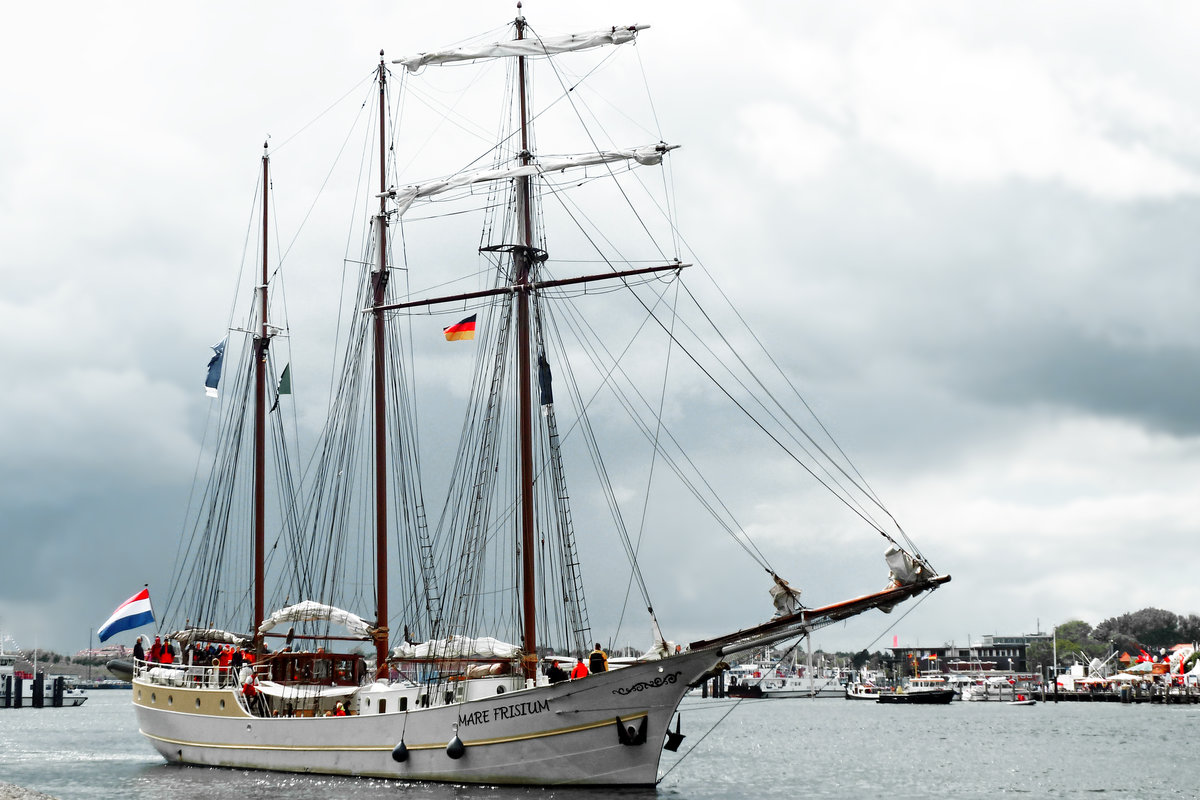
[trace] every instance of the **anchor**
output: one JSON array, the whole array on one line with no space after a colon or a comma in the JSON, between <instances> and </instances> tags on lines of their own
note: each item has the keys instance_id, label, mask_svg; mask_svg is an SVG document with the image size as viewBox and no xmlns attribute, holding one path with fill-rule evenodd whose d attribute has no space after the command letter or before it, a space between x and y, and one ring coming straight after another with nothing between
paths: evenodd
<instances>
[{"instance_id":1,"label":"anchor","mask_svg":"<svg viewBox=\"0 0 1200 800\"><path fill-rule=\"evenodd\" d=\"M668 729L667 734L667 739L664 745L664 749L672 752L676 752L685 736L681 732L681 715L677 715L677 723L676 728L673 732Z\"/></svg>"},{"instance_id":2,"label":"anchor","mask_svg":"<svg viewBox=\"0 0 1200 800\"><path fill-rule=\"evenodd\" d=\"M643 717L639 729L635 731L634 727L631 725L627 727L622 721L620 717L616 717L616 722L619 742L623 745L632 746L640 745L646 743L647 733L647 725L648 717Z\"/></svg>"}]
</instances>

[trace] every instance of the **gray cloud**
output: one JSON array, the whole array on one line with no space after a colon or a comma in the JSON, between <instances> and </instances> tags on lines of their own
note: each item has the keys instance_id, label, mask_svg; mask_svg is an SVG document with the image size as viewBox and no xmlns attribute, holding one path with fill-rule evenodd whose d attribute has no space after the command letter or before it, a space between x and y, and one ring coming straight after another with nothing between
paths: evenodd
<instances>
[{"instance_id":1,"label":"gray cloud","mask_svg":"<svg viewBox=\"0 0 1200 800\"><path fill-rule=\"evenodd\" d=\"M601 20L576 8L525 9L544 32L638 20L653 24L638 47L639 67L611 77L649 76L663 136L685 146L671 158L683 234L932 561L956 579L896 625L895 635L930 643L989 632L1011 633L1080 615L1092 621L1149 603L1189 614L1197 468L1195 226L1200 155L1187 4L1133 19L1116 3L921 4L883 11L874 4L720 7L736 24L713 26L715 7L609 4ZM0 273L1 372L0 425L0 627L22 642L71 650L142 582L167 582L208 404L199 386L209 347L225 327L263 137L278 148L279 239L288 247L324 174L304 161L289 137L350 91L372 69L380 45L393 54L442 44L505 23L511 12L488 7L350 10L332 19L319 3L211 4L192 12L148 3L108 10L79 3L14 12L13 26L27 32L0 55L5 74L33 76L0 87L7 124L0 126ZM813 604L875 588L883 578L878 539L816 497L794 464L737 446L751 437L722 427L728 408L681 368L671 423L727 481L741 521ZM756 620L766 611L765 579L702 517L682 528L660 515L648 529L647 554L662 559L652 588L669 633L685 640ZM346 214L333 204L319 206L285 262L298 375L320 397L332 328L315 326L315 298L337 294ZM585 544L599 563L584 576L595 589L593 622L616 625L601 607L620 600L622 565L610 546ZM876 618L830 629L817 643L859 649L895 620ZM440 353L418 352L420 367L449 398L462 394ZM425 178L458 163L423 141L411 176ZM688 281L714 312L721 306L698 269ZM1171 535L1176 555L1166 563L1144 537ZM454 432L458 423L429 414L433 438ZM755 43L752 57L734 55L738 39ZM69 30L51 22L62 12L80 21ZM449 259L413 248L412 258Z\"/></svg>"}]
</instances>

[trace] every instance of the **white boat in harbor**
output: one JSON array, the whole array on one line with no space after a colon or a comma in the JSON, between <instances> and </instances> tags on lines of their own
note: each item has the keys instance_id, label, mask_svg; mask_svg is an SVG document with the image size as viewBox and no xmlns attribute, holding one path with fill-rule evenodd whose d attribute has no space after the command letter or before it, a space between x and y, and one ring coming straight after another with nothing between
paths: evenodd
<instances>
[{"instance_id":1,"label":"white boat in harbor","mask_svg":"<svg viewBox=\"0 0 1200 800\"><path fill-rule=\"evenodd\" d=\"M44 676L39 682L33 674L21 674L16 669L17 655L0 651L0 708L67 707L75 707L83 705L88 698L87 693L73 685L73 679L66 676Z\"/></svg>"},{"instance_id":2,"label":"white boat in harbor","mask_svg":"<svg viewBox=\"0 0 1200 800\"><path fill-rule=\"evenodd\" d=\"M919 676L912 678L903 685L893 690L888 690L880 692L877 702L885 704L918 704L922 705L941 704L948 704L956 698L954 690L943 677L929 677Z\"/></svg>"},{"instance_id":3,"label":"white boat in harbor","mask_svg":"<svg viewBox=\"0 0 1200 800\"><path fill-rule=\"evenodd\" d=\"M855 700L868 700L873 702L878 700L880 693L880 687L873 683L867 682L863 683L855 681L847 684L844 691L844 695L846 699Z\"/></svg>"},{"instance_id":4,"label":"white boat in harbor","mask_svg":"<svg viewBox=\"0 0 1200 800\"><path fill-rule=\"evenodd\" d=\"M590 347L592 330L553 308L558 301L590 302L587 285L628 293L644 327L660 335L658 351L681 346L669 312L654 297L680 280L686 265L667 242L656 243L654 267L599 254L609 272L561 279L554 270L574 270L573 259L551 260L543 225L547 205L577 188L617 181L631 170L655 168L675 147L660 142L568 156L539 153L532 127L543 111L583 96L573 82L592 70L574 65L569 89L556 77L541 86L552 97L535 109L530 92L533 64L633 42L644 25L562 37L540 37L518 16L511 39L425 53L394 61L410 74L397 81L381 56L369 109L378 101L377 135L362 162L377 170L372 220L359 231L364 250L345 261L359 271L345 311L346 349L315 461L297 491L285 442L266 447L267 432L282 435L280 343L267 243L271 159L261 159L261 272L255 271L251 310L216 351L209 384L223 411L210 481L202 488L171 601L159 622L181 653L175 664L135 663L132 697L139 730L170 763L459 783L506 784L655 785L662 751L680 747L678 704L688 688L722 672L730 657L809 634L812 630L876 608L885 609L946 582L896 533L871 526L887 543L886 588L810 609L768 564L773 604L765 602L760 624L678 647L663 635L612 485L602 467L591 507L609 507L612 520L593 514L585 519L588 537L612 528L629 556L632 581L654 636L637 659L579 679L552 683L537 667L549 651L586 659L595 639L587 614L557 416L574 399L573 442L600 468L604 463L571 364L589 352L608 376L625 371L604 349L561 348L554 335L577 332ZM474 149L460 172L396 187L395 109L388 100L437 65L504 61L510 77L511 123L481 166ZM480 339L460 443L441 445L455 460L438 524L427 523L419 458L413 363L412 319L437 307L466 318L443 329L446 340ZM401 276L392 259L423 251L411 244L421 222L404 214L432 202L460 202L485 218L483 241L446 236L426 264L407 263ZM675 469L708 513L722 513L687 460L635 392L624 393L623 378L602 384L630 403L627 409L653 441L648 454ZM442 277L427 274L460 245L487 287L414 300L405 283L422 270L421 285L442 285ZM661 386L665 368L638 370ZM231 647L247 664L226 663ZM551 391L551 358L561 385ZM267 462L283 477L266 481ZM604 244L581 236L574 246Z\"/></svg>"},{"instance_id":5,"label":"white boat in harbor","mask_svg":"<svg viewBox=\"0 0 1200 800\"><path fill-rule=\"evenodd\" d=\"M978 676L962 685L962 700L973 702L1007 702L1015 700L1019 696L1028 696L1034 692L1034 676L1007 674Z\"/></svg>"},{"instance_id":6,"label":"white boat in harbor","mask_svg":"<svg viewBox=\"0 0 1200 800\"><path fill-rule=\"evenodd\" d=\"M845 685L838 675L817 676L791 675L784 677L773 677L764 679L761 683L763 697L778 699L791 698L843 698L845 694Z\"/></svg>"}]
</instances>

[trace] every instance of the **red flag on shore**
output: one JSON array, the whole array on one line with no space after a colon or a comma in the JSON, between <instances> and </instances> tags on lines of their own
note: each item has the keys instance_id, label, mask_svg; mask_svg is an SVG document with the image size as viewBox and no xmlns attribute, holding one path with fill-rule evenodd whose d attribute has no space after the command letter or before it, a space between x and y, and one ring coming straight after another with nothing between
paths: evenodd
<instances>
[{"instance_id":1,"label":"red flag on shore","mask_svg":"<svg viewBox=\"0 0 1200 800\"><path fill-rule=\"evenodd\" d=\"M472 315L467 318L454 325L447 327L443 329L445 337L447 341L465 340L470 340L474 338L476 325L476 315Z\"/></svg>"}]
</instances>

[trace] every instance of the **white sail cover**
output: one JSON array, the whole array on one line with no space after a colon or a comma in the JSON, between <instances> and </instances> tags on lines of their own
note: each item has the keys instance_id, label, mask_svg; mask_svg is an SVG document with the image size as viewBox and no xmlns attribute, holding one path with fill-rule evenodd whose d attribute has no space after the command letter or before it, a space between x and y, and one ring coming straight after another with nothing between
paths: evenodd
<instances>
[{"instance_id":1,"label":"white sail cover","mask_svg":"<svg viewBox=\"0 0 1200 800\"><path fill-rule=\"evenodd\" d=\"M338 698L349 697L359 690L360 686L332 686L299 684L301 685L282 684L266 681L255 683L258 692L287 701L302 703L321 698Z\"/></svg>"},{"instance_id":2,"label":"white sail cover","mask_svg":"<svg viewBox=\"0 0 1200 800\"><path fill-rule=\"evenodd\" d=\"M252 642L251 638L247 636L216 629L209 629L189 628L170 634L167 638L174 640L185 646L197 641L204 642L216 642L233 645L239 647L244 647Z\"/></svg>"},{"instance_id":3,"label":"white sail cover","mask_svg":"<svg viewBox=\"0 0 1200 800\"><path fill-rule=\"evenodd\" d=\"M906 586L915 583L924 573L923 567L908 554L897 546L892 545L885 552L885 560L890 570L890 578L893 583L900 586Z\"/></svg>"},{"instance_id":4,"label":"white sail cover","mask_svg":"<svg viewBox=\"0 0 1200 800\"><path fill-rule=\"evenodd\" d=\"M650 166L660 164L665 153L680 146L658 143L635 148L611 150L585 154L546 159L532 164L502 169L492 169L469 173L462 173L449 177L407 186L396 191L394 195L397 216L403 216L416 199L432 196L477 183L502 181L514 178L562 171L566 169L584 167L623 161L633 161L641 165Z\"/></svg>"},{"instance_id":5,"label":"white sail cover","mask_svg":"<svg viewBox=\"0 0 1200 800\"><path fill-rule=\"evenodd\" d=\"M787 581L772 572L773 584L769 590L773 605L776 609L775 616L785 616L793 614L800 610L802 606L800 601L801 591L790 586Z\"/></svg>"},{"instance_id":6,"label":"white sail cover","mask_svg":"<svg viewBox=\"0 0 1200 800\"><path fill-rule=\"evenodd\" d=\"M606 30L556 36L546 38L520 39L435 51L395 60L391 63L404 65L411 73L428 64L444 64L464 61L521 56L532 57L580 51L608 45L618 45L634 40L640 30L647 29L649 25L634 25Z\"/></svg>"},{"instance_id":7,"label":"white sail cover","mask_svg":"<svg viewBox=\"0 0 1200 800\"><path fill-rule=\"evenodd\" d=\"M444 639L432 640L417 644L403 644L393 649L393 657L404 659L459 659L482 658L513 658L520 654L520 647L489 637L473 638L455 635Z\"/></svg>"},{"instance_id":8,"label":"white sail cover","mask_svg":"<svg viewBox=\"0 0 1200 800\"><path fill-rule=\"evenodd\" d=\"M280 624L303 621L327 620L342 625L352 633L365 639L372 638L372 627L360 617L350 612L331 606L312 601L304 601L279 610L263 621L258 630L260 634L264 634Z\"/></svg>"}]
</instances>

